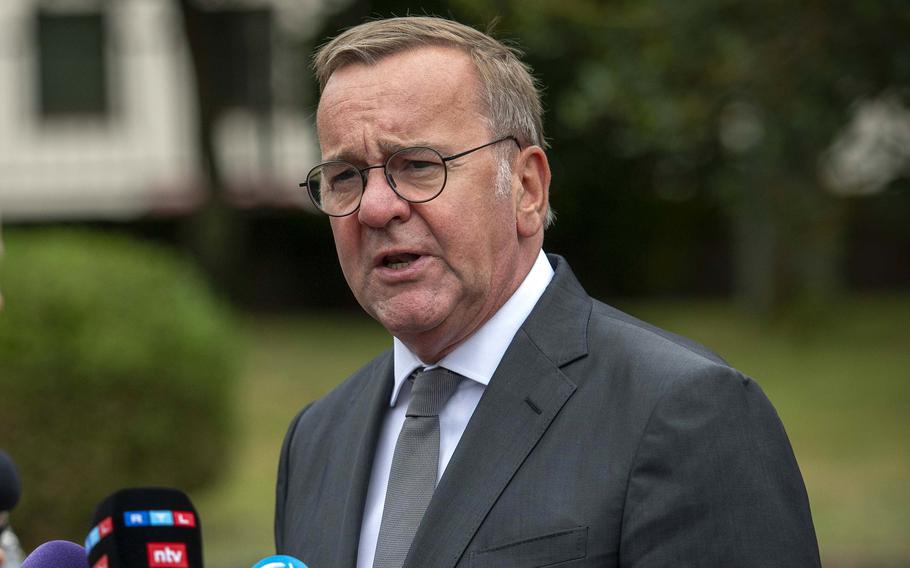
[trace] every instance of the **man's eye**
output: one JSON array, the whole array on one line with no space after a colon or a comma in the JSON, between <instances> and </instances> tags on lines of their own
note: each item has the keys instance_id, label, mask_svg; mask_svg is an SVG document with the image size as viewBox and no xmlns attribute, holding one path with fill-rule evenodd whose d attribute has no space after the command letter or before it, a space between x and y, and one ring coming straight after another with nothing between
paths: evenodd
<instances>
[{"instance_id":1,"label":"man's eye","mask_svg":"<svg viewBox=\"0 0 910 568\"><path fill-rule=\"evenodd\" d=\"M411 170L415 171L430 168L437 167L438 163L430 161L418 160L409 160L404 165L405 169Z\"/></svg>"},{"instance_id":2,"label":"man's eye","mask_svg":"<svg viewBox=\"0 0 910 568\"><path fill-rule=\"evenodd\" d=\"M350 183L358 174L354 170L348 169L333 175L330 179L333 186L340 184Z\"/></svg>"}]
</instances>

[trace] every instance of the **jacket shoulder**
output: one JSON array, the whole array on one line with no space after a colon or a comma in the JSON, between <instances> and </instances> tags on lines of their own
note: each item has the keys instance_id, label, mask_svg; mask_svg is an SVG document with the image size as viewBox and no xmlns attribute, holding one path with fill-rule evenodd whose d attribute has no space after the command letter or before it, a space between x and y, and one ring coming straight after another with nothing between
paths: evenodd
<instances>
[{"instance_id":1,"label":"jacket shoulder","mask_svg":"<svg viewBox=\"0 0 910 568\"><path fill-rule=\"evenodd\" d=\"M728 363L710 349L698 342L648 323L618 309L597 300L593 300L593 306L590 331L594 335L606 334L606 338L613 341L621 341L625 349L652 351L656 349L687 359L691 359L693 363L700 361L707 365L715 364L728 367Z\"/></svg>"}]
</instances>

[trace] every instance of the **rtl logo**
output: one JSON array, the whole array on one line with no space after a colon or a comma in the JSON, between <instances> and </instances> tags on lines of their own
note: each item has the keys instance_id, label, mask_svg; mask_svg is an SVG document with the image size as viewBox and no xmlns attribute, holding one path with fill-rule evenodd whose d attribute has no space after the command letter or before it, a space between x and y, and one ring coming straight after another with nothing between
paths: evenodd
<instances>
[{"instance_id":1,"label":"rtl logo","mask_svg":"<svg viewBox=\"0 0 910 568\"><path fill-rule=\"evenodd\" d=\"M98 525L99 532L99 536L102 540L104 538L113 532L113 522L112 517L109 516L102 520Z\"/></svg>"},{"instance_id":2,"label":"rtl logo","mask_svg":"<svg viewBox=\"0 0 910 568\"><path fill-rule=\"evenodd\" d=\"M147 543L148 562L150 568L188 568L188 563L186 551L186 545L182 543Z\"/></svg>"},{"instance_id":3,"label":"rtl logo","mask_svg":"<svg viewBox=\"0 0 910 568\"><path fill-rule=\"evenodd\" d=\"M186 511L173 511L173 515L174 525L182 527L195 528L196 526L196 521L195 516L192 512Z\"/></svg>"}]
</instances>

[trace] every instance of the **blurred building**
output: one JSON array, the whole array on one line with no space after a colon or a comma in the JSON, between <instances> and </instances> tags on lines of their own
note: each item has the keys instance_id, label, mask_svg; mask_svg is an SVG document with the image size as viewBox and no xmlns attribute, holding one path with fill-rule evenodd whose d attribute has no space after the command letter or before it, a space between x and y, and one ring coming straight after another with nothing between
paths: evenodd
<instances>
[{"instance_id":1,"label":"blurred building","mask_svg":"<svg viewBox=\"0 0 910 568\"><path fill-rule=\"evenodd\" d=\"M200 152L200 115L193 61L178 0L3 0L0 4L0 210L6 222L42 222L60 220L128 219L146 215L178 215L197 209L205 195L205 179ZM216 111L211 125L214 153L229 200L238 206L300 206L305 198L296 185L315 154L309 120L299 103L300 86L284 78L305 79L305 65L284 40L281 28L313 12L306 1L263 0L223 2L194 2L201 9L207 40L194 46L196 58L206 66L206 102Z\"/></svg>"}]
</instances>

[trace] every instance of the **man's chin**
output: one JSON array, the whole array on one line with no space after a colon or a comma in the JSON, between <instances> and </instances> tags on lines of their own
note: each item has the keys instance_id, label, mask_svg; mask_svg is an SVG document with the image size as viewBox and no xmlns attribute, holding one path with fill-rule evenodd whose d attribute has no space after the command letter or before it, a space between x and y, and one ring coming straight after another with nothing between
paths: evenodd
<instances>
[{"instance_id":1,"label":"man's chin","mask_svg":"<svg viewBox=\"0 0 910 568\"><path fill-rule=\"evenodd\" d=\"M441 326L445 320L445 313L438 303L432 303L428 306L423 307L414 303L401 303L395 302L379 305L368 311L373 318L378 322L392 335L408 343L412 340L431 334Z\"/></svg>"},{"instance_id":2,"label":"man's chin","mask_svg":"<svg viewBox=\"0 0 910 568\"><path fill-rule=\"evenodd\" d=\"M403 337L418 336L436 329L441 324L441 320L432 317L428 317L424 314L378 314L373 316L389 333L399 338Z\"/></svg>"}]
</instances>

